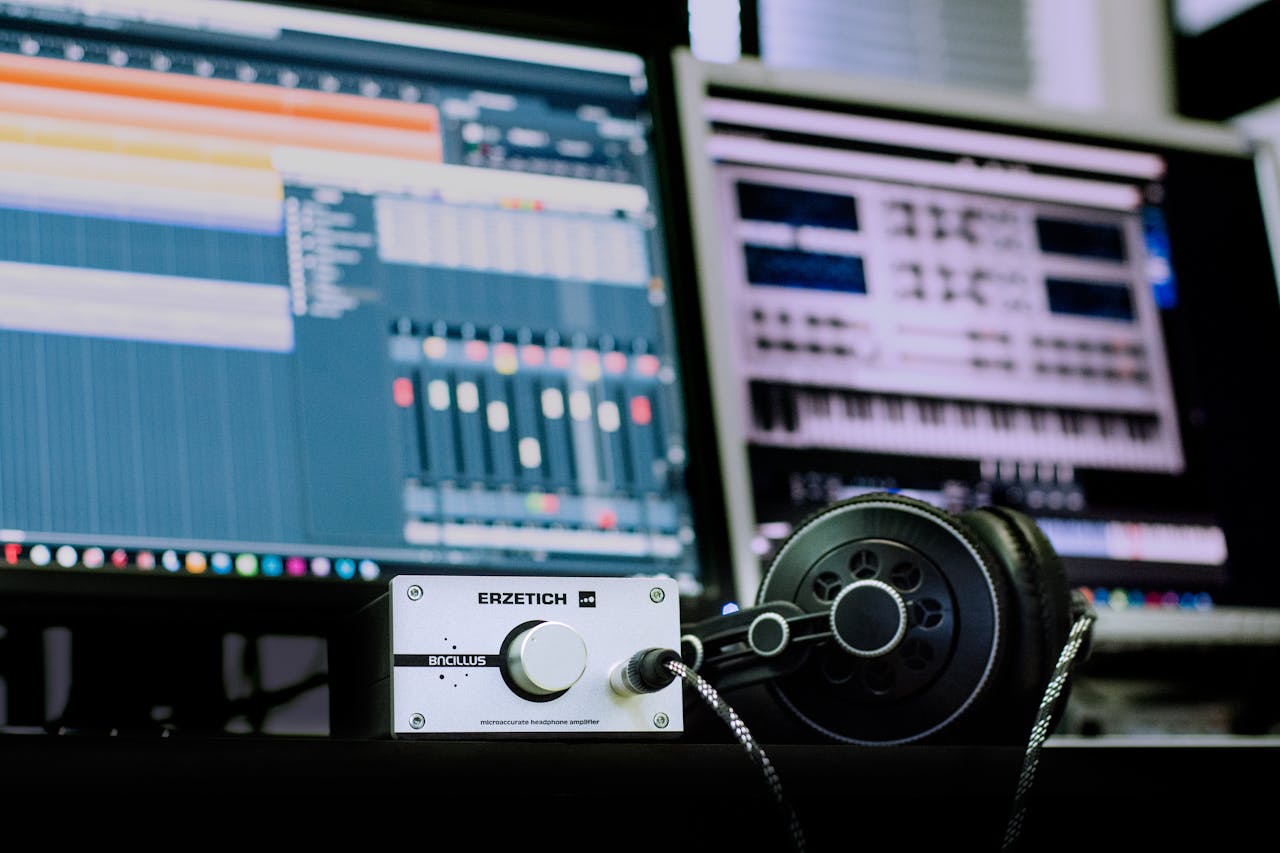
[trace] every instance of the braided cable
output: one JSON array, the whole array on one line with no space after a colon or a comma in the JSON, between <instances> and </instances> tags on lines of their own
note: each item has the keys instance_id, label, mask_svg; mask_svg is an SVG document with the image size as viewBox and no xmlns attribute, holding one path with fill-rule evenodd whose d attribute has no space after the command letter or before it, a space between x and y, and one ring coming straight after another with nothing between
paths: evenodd
<instances>
[{"instance_id":1,"label":"braided cable","mask_svg":"<svg viewBox=\"0 0 1280 853\"><path fill-rule=\"evenodd\" d=\"M1042 698L1030 735L1001 849L1012 850L1021 834L1025 821L1029 793L1036 773L1043 744L1051 733L1053 712L1063 694L1074 662L1096 617L1091 611L1079 616L1073 625Z\"/></svg>"},{"instance_id":2,"label":"braided cable","mask_svg":"<svg viewBox=\"0 0 1280 853\"><path fill-rule=\"evenodd\" d=\"M779 775L767 756L736 712L722 699L712 685L695 673L681 661L667 661L667 668L678 677L690 685L714 712L723 720L751 758L760 766L775 802L784 815L794 851L801 853L805 850L805 838L799 822L793 810L783 794Z\"/></svg>"}]
</instances>

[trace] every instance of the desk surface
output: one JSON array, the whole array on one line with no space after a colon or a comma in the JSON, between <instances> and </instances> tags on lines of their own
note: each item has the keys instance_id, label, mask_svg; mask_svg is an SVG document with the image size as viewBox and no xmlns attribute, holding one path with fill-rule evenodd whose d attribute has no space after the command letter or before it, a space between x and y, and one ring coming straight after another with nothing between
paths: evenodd
<instances>
[{"instance_id":1,"label":"desk surface","mask_svg":"<svg viewBox=\"0 0 1280 853\"><path fill-rule=\"evenodd\" d=\"M729 849L789 849L783 823L760 769L737 744L557 741L410 741L253 737L202 738L16 734L0 736L0 790L5 794L61 797L174 794L187 804L230 796L243 803L298 797L313 801L339 799L367 817L384 802L483 831L489 840L534 841L556 837L555 849L607 849L627 835L656 833L652 849ZM1021 840L1026 849L1057 849L1083 837L1108 842L1100 849L1187 849L1194 838L1221 850L1222 842L1274 832L1273 781L1280 773L1280 738L1053 739L1042 752L1030 795ZM878 748L808 744L765 746L812 850L875 851L865 843L889 844L893 849L999 849L1023 758L1019 747L921 746Z\"/></svg>"}]
</instances>

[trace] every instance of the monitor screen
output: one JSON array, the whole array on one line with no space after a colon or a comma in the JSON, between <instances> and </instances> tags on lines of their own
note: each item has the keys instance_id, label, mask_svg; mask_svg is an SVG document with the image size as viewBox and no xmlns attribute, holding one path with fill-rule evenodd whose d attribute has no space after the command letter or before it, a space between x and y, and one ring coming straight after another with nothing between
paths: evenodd
<instances>
[{"instance_id":1,"label":"monitor screen","mask_svg":"<svg viewBox=\"0 0 1280 853\"><path fill-rule=\"evenodd\" d=\"M899 491L958 513L991 503L1016 508L1035 518L1065 562L1069 581L1114 608L1200 610L1220 604L1277 604L1264 511L1278 469L1275 437L1258 413L1280 328L1276 285L1252 157L1240 138L1214 125L1046 112L1023 100L768 68L754 62L719 67L683 56L676 67L706 317L720 318L708 331L740 597L753 602L763 563L800 519L827 503L875 490Z\"/></svg>"},{"instance_id":2,"label":"monitor screen","mask_svg":"<svg viewBox=\"0 0 1280 853\"><path fill-rule=\"evenodd\" d=\"M673 277L663 166L657 152L652 61L644 52L488 32L282 5L197 0L31 1L0 6L0 567L45 572L308 579L359 584L407 571L673 576L691 602L714 586L708 543L717 480L691 449L680 276Z\"/></svg>"}]
</instances>

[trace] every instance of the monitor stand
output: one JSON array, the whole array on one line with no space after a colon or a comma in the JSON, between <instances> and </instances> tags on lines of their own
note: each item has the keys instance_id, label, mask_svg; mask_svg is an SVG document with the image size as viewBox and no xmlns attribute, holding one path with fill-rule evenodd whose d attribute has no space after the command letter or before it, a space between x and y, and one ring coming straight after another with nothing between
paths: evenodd
<instances>
[{"instance_id":1,"label":"monitor stand","mask_svg":"<svg viewBox=\"0 0 1280 853\"><path fill-rule=\"evenodd\" d=\"M0 625L0 678L4 686L3 696L0 700L0 718L8 728L42 727L45 719L45 702L46 690L44 640L42 626L18 621L2 621Z\"/></svg>"},{"instance_id":2,"label":"monitor stand","mask_svg":"<svg viewBox=\"0 0 1280 853\"><path fill-rule=\"evenodd\" d=\"M223 633L210 626L186 625L159 620L137 624L91 622L72 627L68 697L63 711L49 726L60 734L129 734L167 736L173 734L219 734L226 730L231 708L223 681Z\"/></svg>"}]
</instances>

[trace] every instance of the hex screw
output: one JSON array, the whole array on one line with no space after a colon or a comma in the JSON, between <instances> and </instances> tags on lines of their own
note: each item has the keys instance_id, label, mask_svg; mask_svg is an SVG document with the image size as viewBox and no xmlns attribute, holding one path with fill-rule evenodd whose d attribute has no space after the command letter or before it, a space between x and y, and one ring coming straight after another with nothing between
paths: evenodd
<instances>
[{"instance_id":1,"label":"hex screw","mask_svg":"<svg viewBox=\"0 0 1280 853\"><path fill-rule=\"evenodd\" d=\"M660 603L665 600L665 593L663 589L658 587L650 589L649 598L654 603Z\"/></svg>"},{"instance_id":2,"label":"hex screw","mask_svg":"<svg viewBox=\"0 0 1280 853\"><path fill-rule=\"evenodd\" d=\"M423 592L421 586L415 584L408 588L407 593L408 598L412 601L416 601L422 598Z\"/></svg>"},{"instance_id":3,"label":"hex screw","mask_svg":"<svg viewBox=\"0 0 1280 853\"><path fill-rule=\"evenodd\" d=\"M410 726L414 729L422 729L425 725L425 717L420 713L414 713L410 718Z\"/></svg>"},{"instance_id":4,"label":"hex screw","mask_svg":"<svg viewBox=\"0 0 1280 853\"><path fill-rule=\"evenodd\" d=\"M660 729L665 729L670 723L670 718L666 713L660 712L653 717L653 724Z\"/></svg>"}]
</instances>

